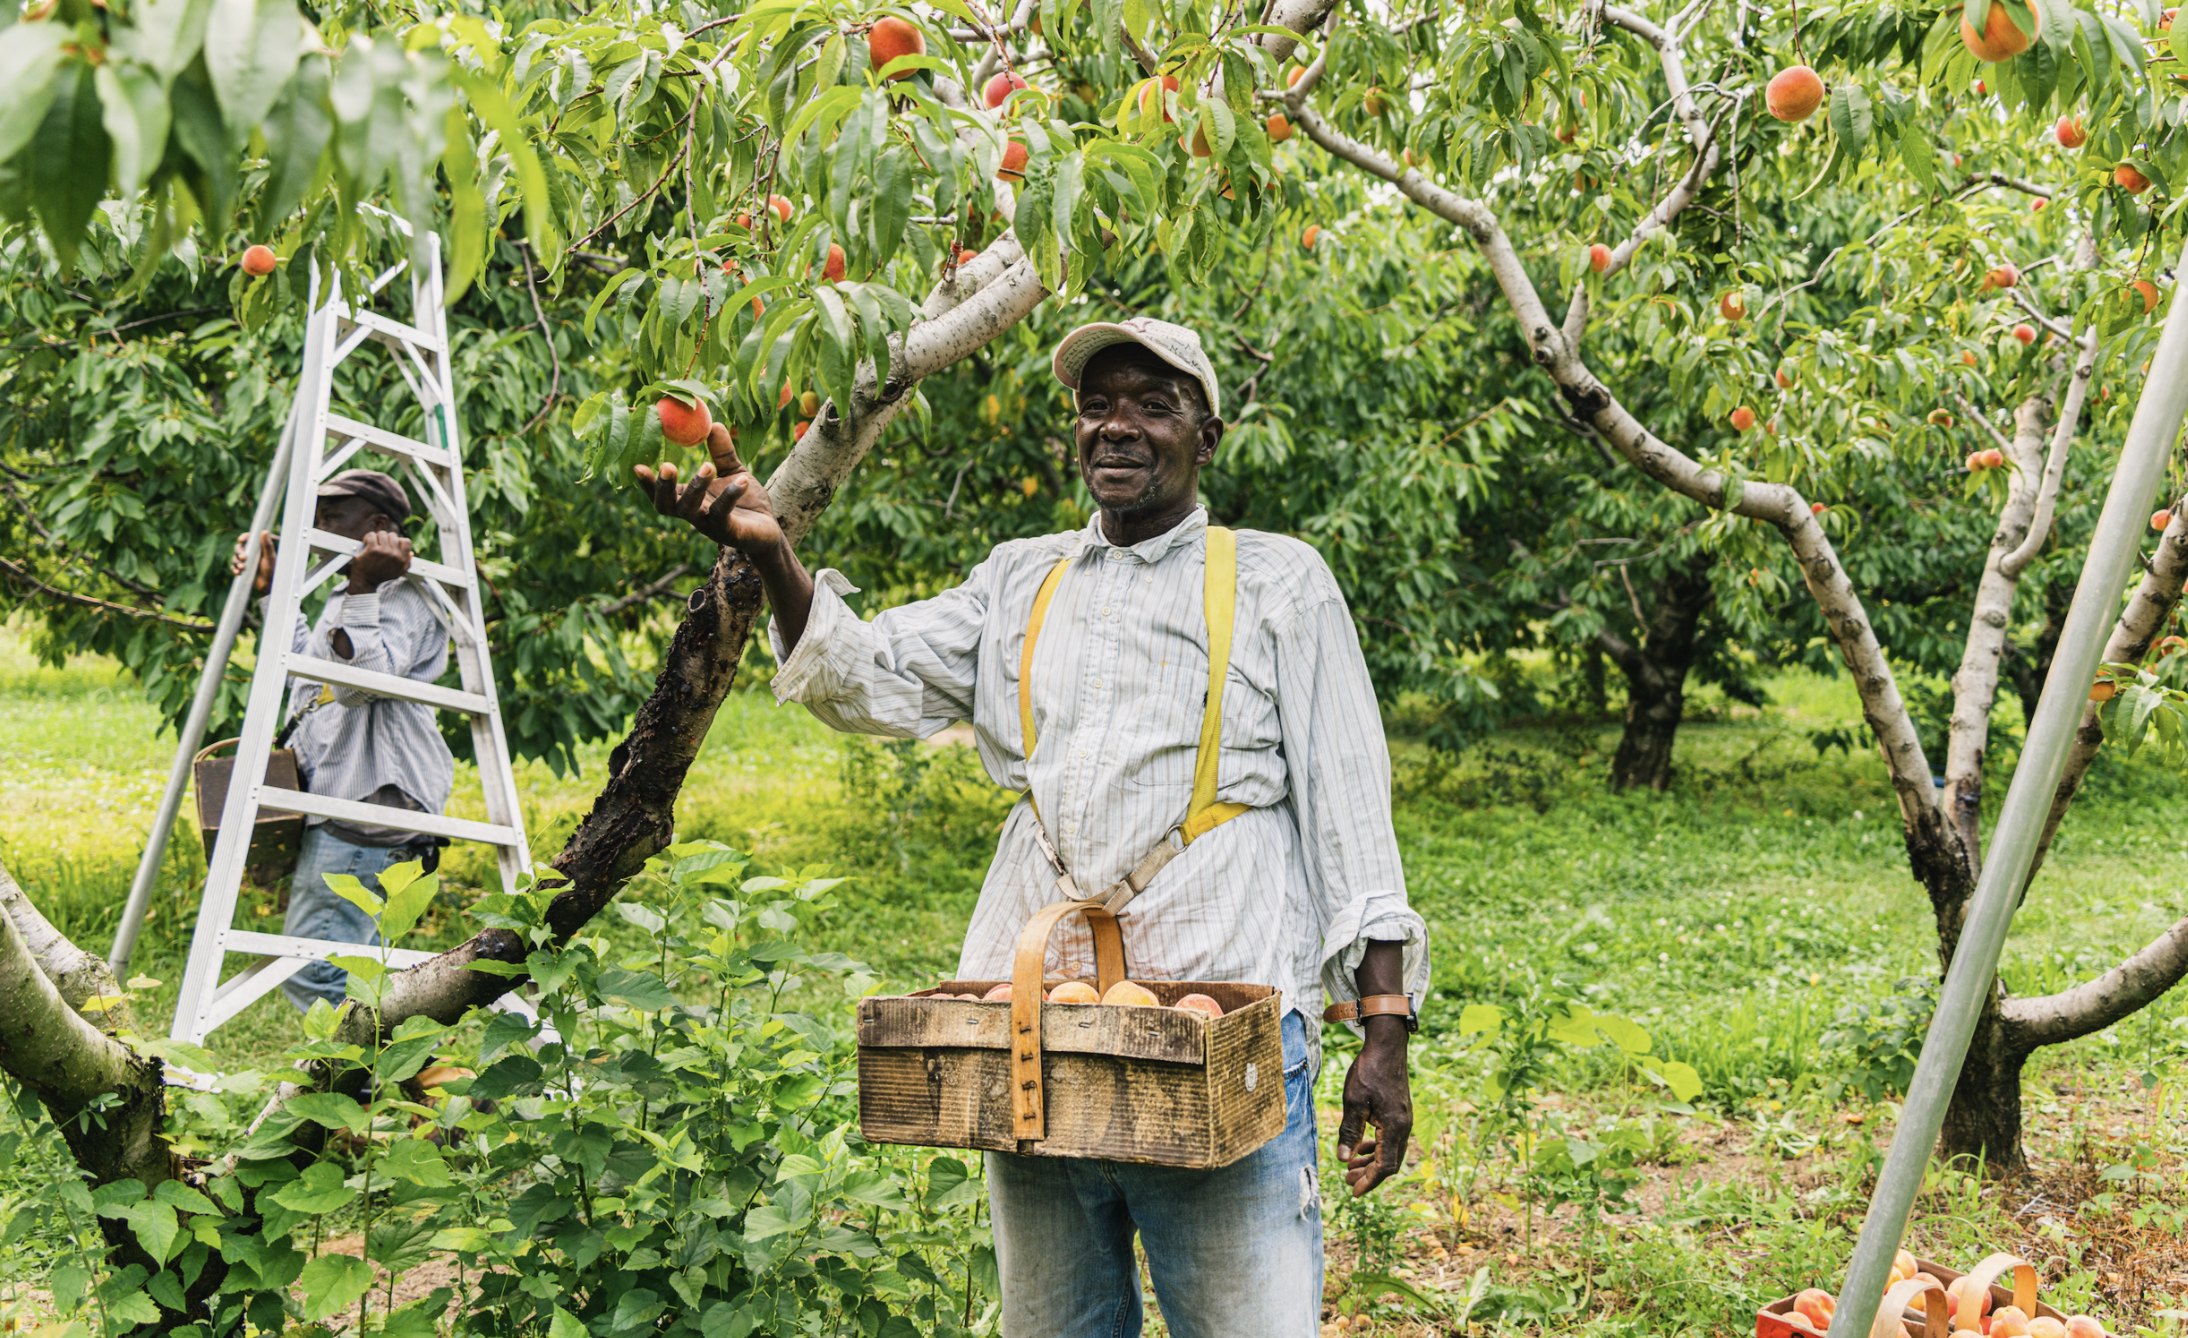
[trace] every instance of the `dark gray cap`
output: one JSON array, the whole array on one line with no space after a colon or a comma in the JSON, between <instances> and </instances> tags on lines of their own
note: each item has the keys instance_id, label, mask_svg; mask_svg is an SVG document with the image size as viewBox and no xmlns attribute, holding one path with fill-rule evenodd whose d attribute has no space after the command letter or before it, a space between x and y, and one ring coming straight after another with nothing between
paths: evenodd
<instances>
[{"instance_id":1,"label":"dark gray cap","mask_svg":"<svg viewBox=\"0 0 2188 1338\"><path fill-rule=\"evenodd\" d=\"M405 520L411 515L412 507L400 484L392 477L379 471L353 469L342 472L320 484L317 490L317 497L357 497L398 523Z\"/></svg>"}]
</instances>

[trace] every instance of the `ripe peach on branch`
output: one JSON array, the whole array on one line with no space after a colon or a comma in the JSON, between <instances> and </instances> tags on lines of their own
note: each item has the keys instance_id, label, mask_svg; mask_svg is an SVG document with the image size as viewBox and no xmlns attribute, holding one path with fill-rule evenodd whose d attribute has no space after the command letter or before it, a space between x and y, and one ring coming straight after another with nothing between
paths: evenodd
<instances>
[{"instance_id":1,"label":"ripe peach on branch","mask_svg":"<svg viewBox=\"0 0 2188 1338\"><path fill-rule=\"evenodd\" d=\"M1984 23L1980 32L1963 17L1960 23L1960 34L1965 47L1981 61L1993 63L2013 57L2027 50L2032 40L2041 30L2041 11L2030 8L2030 30L2024 31L2009 12L2005 0L1991 0Z\"/></svg>"},{"instance_id":2,"label":"ripe peach on branch","mask_svg":"<svg viewBox=\"0 0 2188 1338\"><path fill-rule=\"evenodd\" d=\"M897 16L888 16L876 21L868 35L870 65L879 74L894 61L906 57L925 56L926 44L924 34L910 22ZM910 67L888 73L883 77L893 82L911 78L917 72Z\"/></svg>"},{"instance_id":3,"label":"ripe peach on branch","mask_svg":"<svg viewBox=\"0 0 2188 1338\"><path fill-rule=\"evenodd\" d=\"M1766 106L1771 115L1782 121L1797 122L1807 119L1820 107L1825 93L1824 85L1815 71L1805 64L1798 64L1781 71L1770 80L1765 89Z\"/></svg>"},{"instance_id":4,"label":"ripe peach on branch","mask_svg":"<svg viewBox=\"0 0 2188 1338\"><path fill-rule=\"evenodd\" d=\"M673 396L666 396L658 401L656 408L664 439L679 447L693 447L706 440L712 426L711 414L705 403L695 398L688 404Z\"/></svg>"}]
</instances>

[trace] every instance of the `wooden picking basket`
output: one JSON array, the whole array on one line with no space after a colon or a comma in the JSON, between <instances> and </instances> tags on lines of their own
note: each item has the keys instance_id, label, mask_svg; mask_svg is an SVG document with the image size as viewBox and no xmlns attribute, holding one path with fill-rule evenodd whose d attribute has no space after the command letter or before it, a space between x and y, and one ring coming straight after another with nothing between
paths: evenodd
<instances>
[{"instance_id":1,"label":"wooden picking basket","mask_svg":"<svg viewBox=\"0 0 2188 1338\"><path fill-rule=\"evenodd\" d=\"M1964 1276L1976 1276L1991 1294L1992 1312L2005 1305L2018 1306L2028 1317L2046 1316L2064 1321L2068 1316L2037 1298L2037 1275L2032 1265L2014 1255L1998 1253L1983 1260L1965 1274L1929 1260L1916 1257L1917 1271L1937 1278L1937 1286L1912 1278L1889 1289L1880 1308L1873 1338L1897 1338L1888 1318L1895 1315L1911 1338L1947 1338L1957 1327L1978 1328L1972 1316L1966 1324L1957 1324L1944 1289ZM1756 1338L1813 1338L1813 1331L1788 1322L1796 1299L1789 1295L1766 1305L1757 1315ZM1999 1279L2011 1274L2012 1289L1999 1285Z\"/></svg>"},{"instance_id":2,"label":"wooden picking basket","mask_svg":"<svg viewBox=\"0 0 2188 1338\"><path fill-rule=\"evenodd\" d=\"M297 861L304 827L303 815L268 804L260 808L251 833L246 865L266 883L286 877ZM207 745L193 757L193 771L200 829L206 855L210 860L217 838L234 763L233 751L240 741L232 738ZM266 789L302 790L295 750L284 748L270 752L264 782Z\"/></svg>"},{"instance_id":3,"label":"wooden picking basket","mask_svg":"<svg viewBox=\"0 0 2188 1338\"><path fill-rule=\"evenodd\" d=\"M858 1006L858 1072L861 1131L872 1142L1109 1159L1207 1170L1232 1163L1275 1137L1287 1124L1278 992L1269 986L1232 982L1144 981L1165 1007L1043 1004L1043 963L1049 934L1065 917L1084 913L1094 936L1098 987L1104 993L1126 975L1116 919L1097 902L1063 902L1037 912L1017 940L1011 1002L973 1002L947 996L984 993L1003 981L951 981L911 996L866 998ZM1221 1018L1167 1007L1189 993L1207 994L1225 1009Z\"/></svg>"}]
</instances>

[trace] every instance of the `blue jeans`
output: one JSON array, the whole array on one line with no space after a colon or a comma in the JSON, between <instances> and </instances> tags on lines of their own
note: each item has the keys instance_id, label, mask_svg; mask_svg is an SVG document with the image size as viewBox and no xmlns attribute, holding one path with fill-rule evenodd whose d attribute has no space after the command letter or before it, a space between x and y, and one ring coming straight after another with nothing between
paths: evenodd
<instances>
[{"instance_id":1,"label":"blue jeans","mask_svg":"<svg viewBox=\"0 0 2188 1338\"><path fill-rule=\"evenodd\" d=\"M1317 1338L1322 1304L1323 1258L1315 1124L1303 1018L1287 1013L1282 1030L1288 1122L1279 1137L1226 1168L1191 1170L1090 1159L1046 1158L989 1152L986 1164L1002 1293L1003 1338L1138 1338L1144 1319L1132 1235L1141 1234L1160 1311L1173 1338Z\"/></svg>"},{"instance_id":2,"label":"blue jeans","mask_svg":"<svg viewBox=\"0 0 2188 1338\"><path fill-rule=\"evenodd\" d=\"M302 839L283 929L287 936L369 945L380 943L377 919L331 890L323 875L345 874L357 877L366 888L381 896L377 875L391 865L419 857L410 847L370 847L354 845L328 834L323 827L308 827ZM314 961L285 980L282 988L298 1009L308 1011L315 1000L323 999L338 1009L345 1000L346 972L324 961Z\"/></svg>"}]
</instances>

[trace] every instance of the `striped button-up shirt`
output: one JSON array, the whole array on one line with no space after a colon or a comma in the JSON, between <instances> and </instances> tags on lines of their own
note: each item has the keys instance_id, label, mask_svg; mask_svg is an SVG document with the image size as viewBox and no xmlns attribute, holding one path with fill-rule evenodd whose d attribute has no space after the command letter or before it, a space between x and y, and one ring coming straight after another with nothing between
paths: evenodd
<instances>
[{"instance_id":1,"label":"striped button-up shirt","mask_svg":"<svg viewBox=\"0 0 2188 1338\"><path fill-rule=\"evenodd\" d=\"M1086 894L1119 880L1187 813L1209 670L1204 601L1206 513L1199 509L1170 532L1127 548L1108 542L1098 515L1083 530L1002 544L948 593L860 620L842 600L855 589L834 569L821 571L805 633L774 679L775 692L839 731L922 738L969 720L985 770L1000 787L1029 790L1048 833ZM1317 983L1339 1001L1359 997L1354 976L1370 939L1403 942L1404 986L1419 1009L1429 978L1425 922L1409 907L1391 814L1389 757L1376 701L1344 597L1318 552L1290 537L1239 531L1234 639L1225 690L1217 797L1251 809L1206 833L1171 861L1119 917L1129 973L1144 979L1245 981L1276 986L1318 1033ZM1036 844L1034 809L1021 799L1008 816L961 953L961 979L1007 979L1018 929L1054 898L1055 874ZM1048 608L1031 669L1036 757L1024 757L1018 691L1020 661L1033 600L1046 573L1067 555L1072 560ZM1051 938L1050 973L1092 978L1091 938L1076 920Z\"/></svg>"},{"instance_id":2,"label":"striped button-up shirt","mask_svg":"<svg viewBox=\"0 0 2188 1338\"><path fill-rule=\"evenodd\" d=\"M441 735L433 707L336 685L329 701L305 714L292 740L306 790L335 798L388 804L390 788L410 803L395 805L440 813L453 787L453 755ZM314 629L299 612L292 630L292 651L426 683L436 681L447 665L450 630L416 578L404 577L382 583L373 594L333 594ZM321 695L321 685L297 676L290 694L290 714L305 708ZM351 655L338 655L331 640L338 629L349 634ZM401 833L380 834L350 827L352 836L363 831L374 844L401 840Z\"/></svg>"}]
</instances>

